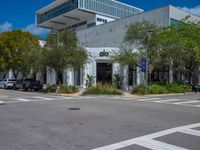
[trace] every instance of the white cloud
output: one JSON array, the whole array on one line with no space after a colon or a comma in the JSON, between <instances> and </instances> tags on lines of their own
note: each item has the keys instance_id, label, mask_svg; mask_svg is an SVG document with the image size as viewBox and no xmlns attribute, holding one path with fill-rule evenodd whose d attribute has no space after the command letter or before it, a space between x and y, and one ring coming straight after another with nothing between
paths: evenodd
<instances>
[{"instance_id":1,"label":"white cloud","mask_svg":"<svg viewBox=\"0 0 200 150\"><path fill-rule=\"evenodd\" d=\"M194 7L193 8L183 7L181 9L185 11L189 12L195 15L200 16L200 5Z\"/></svg>"},{"instance_id":2,"label":"white cloud","mask_svg":"<svg viewBox=\"0 0 200 150\"><path fill-rule=\"evenodd\" d=\"M24 31L29 32L35 35L44 35L49 33L51 31L48 29L46 29L38 27L33 24L31 24L22 29Z\"/></svg>"},{"instance_id":3,"label":"white cloud","mask_svg":"<svg viewBox=\"0 0 200 150\"><path fill-rule=\"evenodd\" d=\"M6 23L0 24L0 32L3 32L12 30L12 24L8 22L4 22Z\"/></svg>"}]
</instances>

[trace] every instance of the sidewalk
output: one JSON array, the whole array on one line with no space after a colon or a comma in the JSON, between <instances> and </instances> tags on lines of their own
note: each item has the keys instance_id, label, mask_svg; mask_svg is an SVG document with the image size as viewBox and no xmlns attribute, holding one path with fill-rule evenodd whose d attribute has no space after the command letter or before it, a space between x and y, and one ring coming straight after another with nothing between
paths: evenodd
<instances>
[{"instance_id":1,"label":"sidewalk","mask_svg":"<svg viewBox=\"0 0 200 150\"><path fill-rule=\"evenodd\" d=\"M0 92L0 96L5 96L5 95L1 89Z\"/></svg>"},{"instance_id":2,"label":"sidewalk","mask_svg":"<svg viewBox=\"0 0 200 150\"><path fill-rule=\"evenodd\" d=\"M177 93L163 94L152 94L142 95L136 94L132 94L126 91L125 91L123 96L132 97L142 97L140 96L145 97L149 97L162 96L168 96L173 95L171 96L176 95L181 95L192 94L192 92L182 93Z\"/></svg>"}]
</instances>

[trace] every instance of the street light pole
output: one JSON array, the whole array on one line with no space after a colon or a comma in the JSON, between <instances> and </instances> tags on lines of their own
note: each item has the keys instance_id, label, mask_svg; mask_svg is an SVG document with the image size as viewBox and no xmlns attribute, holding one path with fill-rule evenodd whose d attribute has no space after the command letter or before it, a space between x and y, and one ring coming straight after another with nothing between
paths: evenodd
<instances>
[{"instance_id":1,"label":"street light pole","mask_svg":"<svg viewBox=\"0 0 200 150\"><path fill-rule=\"evenodd\" d=\"M149 67L148 56L148 33L152 33L153 31L154 30L149 30L147 31L146 32L146 37L145 42L146 46L145 44L146 51L145 49L146 64L146 69L147 67L146 72L146 76L145 74L146 78L146 85L145 83L146 87L145 90L146 88L146 93L147 95L148 87L148 79L149 69L148 65Z\"/></svg>"},{"instance_id":2,"label":"street light pole","mask_svg":"<svg viewBox=\"0 0 200 150\"><path fill-rule=\"evenodd\" d=\"M146 70L145 74L146 72L145 76L146 80L146 84L144 85L146 85L145 90L146 88L145 92L147 95L148 87L148 72L147 68L148 64L147 59L148 55L147 54L147 48L148 48L147 44L148 40L147 42L148 38L148 34L146 34L146 49L145 53L146 61ZM147 33L148 33L148 32L147 31Z\"/></svg>"}]
</instances>

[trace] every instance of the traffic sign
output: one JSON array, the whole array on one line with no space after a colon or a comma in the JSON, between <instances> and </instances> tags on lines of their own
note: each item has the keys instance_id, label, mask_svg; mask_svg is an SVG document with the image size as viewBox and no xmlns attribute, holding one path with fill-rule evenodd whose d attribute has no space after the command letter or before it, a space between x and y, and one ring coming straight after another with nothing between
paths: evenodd
<instances>
[{"instance_id":1,"label":"traffic sign","mask_svg":"<svg viewBox=\"0 0 200 150\"><path fill-rule=\"evenodd\" d=\"M141 70L142 72L146 72L147 66L147 62L146 58L142 58L141 63Z\"/></svg>"}]
</instances>

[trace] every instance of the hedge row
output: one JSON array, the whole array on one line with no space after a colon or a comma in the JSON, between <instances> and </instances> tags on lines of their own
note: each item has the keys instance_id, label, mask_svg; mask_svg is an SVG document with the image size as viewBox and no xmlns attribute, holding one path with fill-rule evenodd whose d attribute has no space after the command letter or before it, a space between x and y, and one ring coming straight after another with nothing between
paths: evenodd
<instances>
[{"instance_id":1,"label":"hedge row","mask_svg":"<svg viewBox=\"0 0 200 150\"><path fill-rule=\"evenodd\" d=\"M141 95L148 94L162 94L177 93L183 93L187 92L191 90L191 87L189 85L181 84L175 84L163 85L159 85L156 84L152 85L153 86L147 88L147 93L146 91L146 87L144 86L139 86L135 88L132 90L132 94L143 94Z\"/></svg>"}]
</instances>

